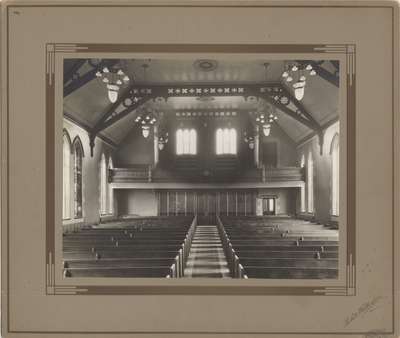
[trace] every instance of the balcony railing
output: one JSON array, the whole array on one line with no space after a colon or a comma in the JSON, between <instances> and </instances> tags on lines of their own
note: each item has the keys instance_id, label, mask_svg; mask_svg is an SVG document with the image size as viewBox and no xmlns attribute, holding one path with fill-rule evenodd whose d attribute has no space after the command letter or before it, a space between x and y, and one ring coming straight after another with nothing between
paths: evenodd
<instances>
[{"instance_id":1,"label":"balcony railing","mask_svg":"<svg viewBox=\"0 0 400 338\"><path fill-rule=\"evenodd\" d=\"M138 165L138 166L126 168L119 168L109 169L109 181L113 183L119 183L142 182L152 182L152 167L148 165Z\"/></svg>"},{"instance_id":2,"label":"balcony railing","mask_svg":"<svg viewBox=\"0 0 400 338\"><path fill-rule=\"evenodd\" d=\"M304 177L303 168L299 167L282 167L280 168L263 168L263 175L265 175L265 181L303 181Z\"/></svg>"},{"instance_id":3,"label":"balcony railing","mask_svg":"<svg viewBox=\"0 0 400 338\"><path fill-rule=\"evenodd\" d=\"M118 168L110 169L109 176L111 183L138 183L151 182L155 183L176 182L204 183L217 182L273 182L296 181L304 181L304 175L303 168L297 167L263 168L247 170L243 172L238 172L234 174L226 174L222 175L222 172L205 171L201 172L189 172L185 173L180 171L168 171L160 169L155 169L148 165L144 165L126 168Z\"/></svg>"}]
</instances>

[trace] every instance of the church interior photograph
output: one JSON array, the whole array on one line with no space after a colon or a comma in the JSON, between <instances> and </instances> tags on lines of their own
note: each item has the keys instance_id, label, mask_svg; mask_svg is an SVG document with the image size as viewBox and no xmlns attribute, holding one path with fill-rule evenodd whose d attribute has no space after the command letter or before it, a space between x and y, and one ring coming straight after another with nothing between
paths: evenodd
<instances>
[{"instance_id":1,"label":"church interior photograph","mask_svg":"<svg viewBox=\"0 0 400 338\"><path fill-rule=\"evenodd\" d=\"M79 59L65 58L63 62L62 218L63 278L82 277L170 278L310 279L337 279L339 236L339 60L324 60L241 58L235 55L230 57L200 58L191 57L124 59Z\"/></svg>"}]
</instances>

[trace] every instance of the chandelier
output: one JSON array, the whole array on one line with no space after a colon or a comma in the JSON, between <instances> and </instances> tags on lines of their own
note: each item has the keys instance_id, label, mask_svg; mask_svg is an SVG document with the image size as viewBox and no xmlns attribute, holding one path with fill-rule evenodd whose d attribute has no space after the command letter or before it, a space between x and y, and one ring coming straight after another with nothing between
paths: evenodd
<instances>
[{"instance_id":1,"label":"chandelier","mask_svg":"<svg viewBox=\"0 0 400 338\"><path fill-rule=\"evenodd\" d=\"M108 92L108 97L111 103L115 103L118 98L118 94L121 87L129 83L130 80L128 76L124 73L122 69L119 69L106 66L96 72L96 77L106 85Z\"/></svg>"},{"instance_id":2,"label":"chandelier","mask_svg":"<svg viewBox=\"0 0 400 338\"><path fill-rule=\"evenodd\" d=\"M286 64L284 72L283 71L282 76L288 84L295 81L292 85L294 92L295 98L300 101L304 96L306 81L306 75L313 76L317 74L313 68L311 64L295 62L290 64Z\"/></svg>"},{"instance_id":3,"label":"chandelier","mask_svg":"<svg viewBox=\"0 0 400 338\"><path fill-rule=\"evenodd\" d=\"M255 148L255 140L253 135L251 135L245 131L244 134L244 140L247 144L248 143L249 148L252 150Z\"/></svg>"},{"instance_id":4,"label":"chandelier","mask_svg":"<svg viewBox=\"0 0 400 338\"><path fill-rule=\"evenodd\" d=\"M157 119L156 115L155 114L151 112L146 112L148 113L142 113L144 114L138 116L135 120L135 122L141 125L142 130L142 134L144 138L148 138L148 137L150 134L150 128L156 123Z\"/></svg>"},{"instance_id":5,"label":"chandelier","mask_svg":"<svg viewBox=\"0 0 400 338\"><path fill-rule=\"evenodd\" d=\"M164 148L166 143L167 145L168 141L168 132L167 132L160 134L160 135L158 139L158 146L160 151L162 151Z\"/></svg>"},{"instance_id":6,"label":"chandelier","mask_svg":"<svg viewBox=\"0 0 400 338\"><path fill-rule=\"evenodd\" d=\"M269 136L270 134L272 124L277 120L278 120L278 118L272 111L268 113L262 112L257 112L255 118L256 124L260 125L263 129L263 133L265 136Z\"/></svg>"}]
</instances>

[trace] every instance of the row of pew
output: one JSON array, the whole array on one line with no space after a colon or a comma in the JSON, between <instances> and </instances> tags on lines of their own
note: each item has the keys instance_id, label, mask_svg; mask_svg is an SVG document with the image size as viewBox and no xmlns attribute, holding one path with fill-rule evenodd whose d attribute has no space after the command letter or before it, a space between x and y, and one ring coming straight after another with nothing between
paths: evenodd
<instances>
[{"instance_id":1,"label":"row of pew","mask_svg":"<svg viewBox=\"0 0 400 338\"><path fill-rule=\"evenodd\" d=\"M63 261L64 277L140 277L177 278L182 277L197 223L197 217L185 216L136 218L119 222L88 227L72 233L63 234ZM338 277L338 231L318 224L286 217L225 217L217 217L217 225L232 278L319 279L329 279Z\"/></svg>"},{"instance_id":2,"label":"row of pew","mask_svg":"<svg viewBox=\"0 0 400 338\"><path fill-rule=\"evenodd\" d=\"M63 234L63 265L64 277L139 277L143 278L156 277L177 278L183 276L184 267L190 248L196 224L196 217L176 216L178 217L159 217L128 220L117 223L104 224L100 226L91 226L73 233Z\"/></svg>"},{"instance_id":3,"label":"row of pew","mask_svg":"<svg viewBox=\"0 0 400 338\"><path fill-rule=\"evenodd\" d=\"M217 219L221 237L224 244L224 251L234 278L264 278L287 279L333 279L338 277L338 231L327 228L323 225L312 223L307 221L284 217L280 218L272 217L222 217Z\"/></svg>"}]
</instances>

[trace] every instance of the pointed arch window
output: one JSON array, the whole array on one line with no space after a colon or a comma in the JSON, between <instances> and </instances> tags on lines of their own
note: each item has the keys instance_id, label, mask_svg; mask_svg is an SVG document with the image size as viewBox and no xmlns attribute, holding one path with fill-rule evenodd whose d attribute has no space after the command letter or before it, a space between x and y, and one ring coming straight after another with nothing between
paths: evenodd
<instances>
[{"instance_id":1,"label":"pointed arch window","mask_svg":"<svg viewBox=\"0 0 400 338\"><path fill-rule=\"evenodd\" d=\"M110 214L114 214L114 192L108 179L109 174L110 170L114 168L113 165L113 161L111 157L109 158L108 169L106 173L106 179L108 191L108 213Z\"/></svg>"},{"instance_id":2,"label":"pointed arch window","mask_svg":"<svg viewBox=\"0 0 400 338\"><path fill-rule=\"evenodd\" d=\"M301 188L300 197L300 211L302 212L306 212L306 208L305 203L306 205L305 196L305 188L303 187ZM305 158L304 154L302 154L300 162L300 167L303 168L305 167Z\"/></svg>"},{"instance_id":3,"label":"pointed arch window","mask_svg":"<svg viewBox=\"0 0 400 338\"><path fill-rule=\"evenodd\" d=\"M63 207L62 211L63 219L69 219L71 215L71 156L71 141L68 133L64 130L63 139Z\"/></svg>"},{"instance_id":4,"label":"pointed arch window","mask_svg":"<svg viewBox=\"0 0 400 338\"><path fill-rule=\"evenodd\" d=\"M337 216L339 215L339 183L340 179L339 178L340 174L339 163L339 136L337 133L332 140L330 153L331 153L332 162L331 187L331 196L332 204L331 208L332 212L332 215Z\"/></svg>"},{"instance_id":5,"label":"pointed arch window","mask_svg":"<svg viewBox=\"0 0 400 338\"><path fill-rule=\"evenodd\" d=\"M83 149L82 144L78 136L74 141L73 146L73 151L74 181L74 218L83 218L83 191L82 180L83 158L84 154L83 153Z\"/></svg>"},{"instance_id":6,"label":"pointed arch window","mask_svg":"<svg viewBox=\"0 0 400 338\"><path fill-rule=\"evenodd\" d=\"M311 150L308 155L307 164L307 209L308 213L314 213L314 162Z\"/></svg>"},{"instance_id":7,"label":"pointed arch window","mask_svg":"<svg viewBox=\"0 0 400 338\"><path fill-rule=\"evenodd\" d=\"M216 154L219 155L229 154L236 155L237 153L237 134L236 129L232 128L219 128L216 132Z\"/></svg>"},{"instance_id":8,"label":"pointed arch window","mask_svg":"<svg viewBox=\"0 0 400 338\"><path fill-rule=\"evenodd\" d=\"M107 213L107 168L106 159L104 153L102 153L100 163L100 214L103 215Z\"/></svg>"},{"instance_id":9,"label":"pointed arch window","mask_svg":"<svg viewBox=\"0 0 400 338\"><path fill-rule=\"evenodd\" d=\"M176 133L176 154L179 155L196 155L197 153L197 133L195 129L178 129Z\"/></svg>"}]
</instances>

